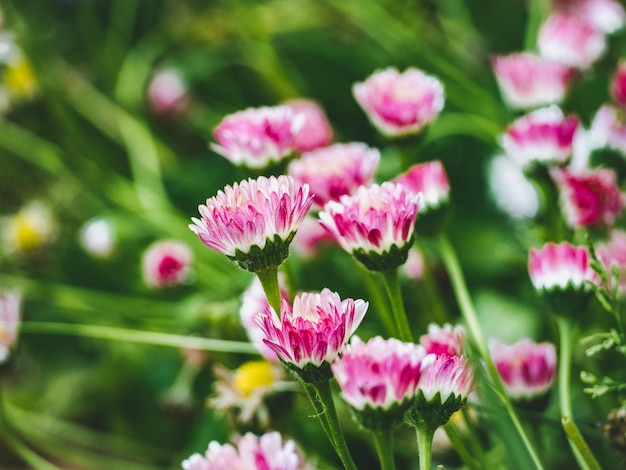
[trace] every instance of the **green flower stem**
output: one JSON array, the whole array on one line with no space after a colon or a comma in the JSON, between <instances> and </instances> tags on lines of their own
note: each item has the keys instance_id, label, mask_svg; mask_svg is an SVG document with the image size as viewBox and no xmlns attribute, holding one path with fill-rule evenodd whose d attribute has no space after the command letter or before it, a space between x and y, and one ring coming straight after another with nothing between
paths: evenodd
<instances>
[{"instance_id":1,"label":"green flower stem","mask_svg":"<svg viewBox=\"0 0 626 470\"><path fill-rule=\"evenodd\" d=\"M395 465L393 451L393 438L392 429L387 429L372 432L374 442L381 466L381 470L395 470Z\"/></svg>"},{"instance_id":2,"label":"green flower stem","mask_svg":"<svg viewBox=\"0 0 626 470\"><path fill-rule=\"evenodd\" d=\"M559 398L562 420L562 424L573 452L581 469L585 470L594 469L600 469L599 465L579 431L573 419L573 413L571 404L570 389L571 349L571 327L569 321L559 316L557 320L559 331L560 343L559 366Z\"/></svg>"},{"instance_id":3,"label":"green flower stem","mask_svg":"<svg viewBox=\"0 0 626 470\"><path fill-rule=\"evenodd\" d=\"M155 332L119 328L106 326L48 322L26 322L21 323L20 332L24 334L52 334L77 336L137 343L180 348L188 348L206 351L251 354L257 355L258 352L250 343L209 338L203 338Z\"/></svg>"},{"instance_id":4,"label":"green flower stem","mask_svg":"<svg viewBox=\"0 0 626 470\"><path fill-rule=\"evenodd\" d=\"M423 280L422 278L423 286L420 297L425 299L424 305L425 303L428 307L428 312L436 323L442 324L447 321L447 316L439 291L437 284L433 275L432 266L429 265L426 259L424 259Z\"/></svg>"},{"instance_id":5,"label":"green flower stem","mask_svg":"<svg viewBox=\"0 0 626 470\"><path fill-rule=\"evenodd\" d=\"M443 427L446 434L462 461L470 470L479 470L485 467L478 464L474 459L466 447L455 426L449 422L443 426Z\"/></svg>"},{"instance_id":6,"label":"green flower stem","mask_svg":"<svg viewBox=\"0 0 626 470\"><path fill-rule=\"evenodd\" d=\"M399 339L406 342L413 342L413 337L408 322L406 312L405 312L397 269L385 271L381 272L388 295L392 306L392 310L397 330L399 335Z\"/></svg>"},{"instance_id":7,"label":"green flower stem","mask_svg":"<svg viewBox=\"0 0 626 470\"><path fill-rule=\"evenodd\" d=\"M377 283L373 272L365 269L361 269L365 286L368 292L368 296L372 303L376 306L385 327L389 334L393 335L397 335L395 323L387 299L384 294L382 294L378 284Z\"/></svg>"},{"instance_id":8,"label":"green flower stem","mask_svg":"<svg viewBox=\"0 0 626 470\"><path fill-rule=\"evenodd\" d=\"M419 457L419 470L431 470L432 450L432 442L435 431L424 425L420 425L416 427Z\"/></svg>"},{"instance_id":9,"label":"green flower stem","mask_svg":"<svg viewBox=\"0 0 626 470\"><path fill-rule=\"evenodd\" d=\"M500 398L522 441L536 468L543 469L541 462L523 427L505 390L497 370L493 363L479 323L477 314L472 302L455 251L444 233L438 237L439 248L463 317L468 326L469 332L477 351L485 363L497 394Z\"/></svg>"},{"instance_id":10,"label":"green flower stem","mask_svg":"<svg viewBox=\"0 0 626 470\"><path fill-rule=\"evenodd\" d=\"M269 305L272 307L279 317L281 316L281 311L280 307L281 303L281 297L278 279L278 266L270 266L266 268L255 272L261 283L267 298Z\"/></svg>"},{"instance_id":11,"label":"green flower stem","mask_svg":"<svg viewBox=\"0 0 626 470\"><path fill-rule=\"evenodd\" d=\"M301 381L302 385L303 385L309 399L315 410L316 415L319 419L323 429L327 437L336 451L337 446L334 434L331 431L329 423L328 418L324 405L317 397L317 392L315 388L312 384Z\"/></svg>"}]
</instances>

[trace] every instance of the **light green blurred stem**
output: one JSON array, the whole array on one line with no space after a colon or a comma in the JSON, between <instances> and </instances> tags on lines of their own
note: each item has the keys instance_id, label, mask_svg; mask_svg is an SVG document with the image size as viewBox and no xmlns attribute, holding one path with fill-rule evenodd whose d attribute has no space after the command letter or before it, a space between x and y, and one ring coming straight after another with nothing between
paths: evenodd
<instances>
[{"instance_id":1,"label":"light green blurred stem","mask_svg":"<svg viewBox=\"0 0 626 470\"><path fill-rule=\"evenodd\" d=\"M373 431L372 434L378 456L381 466L381 470L395 470L395 466L393 450L393 433L392 429L384 429L386 430Z\"/></svg>"},{"instance_id":2,"label":"light green blurred stem","mask_svg":"<svg viewBox=\"0 0 626 470\"><path fill-rule=\"evenodd\" d=\"M463 317L468 326L469 332L477 351L485 363L493 384L494 390L500 398L510 417L520 438L537 469L543 469L541 462L521 423L505 390L497 370L492 361L474 306L470 297L458 259L453 248L445 234L441 234L438 239L441 256L448 272L449 277Z\"/></svg>"},{"instance_id":3,"label":"light green blurred stem","mask_svg":"<svg viewBox=\"0 0 626 470\"><path fill-rule=\"evenodd\" d=\"M550 5L548 0L528 0L528 18L525 35L524 44L524 48L527 50L534 50L536 47L538 33L541 25L550 9Z\"/></svg>"},{"instance_id":4,"label":"light green blurred stem","mask_svg":"<svg viewBox=\"0 0 626 470\"><path fill-rule=\"evenodd\" d=\"M407 342L413 342L413 338L407 318L401 291L397 269L390 270L381 272L391 305L395 323L397 328L400 340Z\"/></svg>"},{"instance_id":5,"label":"light green blurred stem","mask_svg":"<svg viewBox=\"0 0 626 470\"><path fill-rule=\"evenodd\" d=\"M559 367L559 397L562 419L562 424L575 457L581 469L586 470L599 470L600 466L580 433L573 419L573 414L570 393L571 348L571 327L568 319L558 317L557 320L559 330L560 342Z\"/></svg>"},{"instance_id":6,"label":"light green blurred stem","mask_svg":"<svg viewBox=\"0 0 626 470\"><path fill-rule=\"evenodd\" d=\"M443 427L446 434L462 461L470 470L479 470L484 467L479 466L472 457L465 445L457 430L454 425L449 422L443 426Z\"/></svg>"},{"instance_id":7,"label":"light green blurred stem","mask_svg":"<svg viewBox=\"0 0 626 470\"><path fill-rule=\"evenodd\" d=\"M263 288L269 304L280 318L281 316L281 296L278 278L278 266L269 266L269 267L255 272L259 279Z\"/></svg>"},{"instance_id":8,"label":"light green blurred stem","mask_svg":"<svg viewBox=\"0 0 626 470\"><path fill-rule=\"evenodd\" d=\"M104 326L63 323L33 322L22 322L20 330L22 334L47 334L68 335L137 343L171 347L196 349L205 351L250 354L258 355L258 352L250 343L209 338L202 338L162 333L127 329Z\"/></svg>"},{"instance_id":9,"label":"light green blurred stem","mask_svg":"<svg viewBox=\"0 0 626 470\"><path fill-rule=\"evenodd\" d=\"M386 298L385 294L381 293L381 290L377 284L377 281L374 277L374 273L359 266L363 274L363 278L368 294L369 299L373 302L377 309L384 325L388 333L392 335L397 335L395 323L393 316Z\"/></svg>"},{"instance_id":10,"label":"light green blurred stem","mask_svg":"<svg viewBox=\"0 0 626 470\"><path fill-rule=\"evenodd\" d=\"M434 431L423 425L421 426L416 426L419 457L419 470L430 470L432 457L432 443Z\"/></svg>"}]
</instances>

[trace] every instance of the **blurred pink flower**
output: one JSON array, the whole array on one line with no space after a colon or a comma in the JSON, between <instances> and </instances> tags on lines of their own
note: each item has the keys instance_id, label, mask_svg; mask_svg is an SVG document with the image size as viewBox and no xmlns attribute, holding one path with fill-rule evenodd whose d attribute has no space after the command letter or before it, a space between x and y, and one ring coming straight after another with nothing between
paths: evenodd
<instances>
[{"instance_id":1,"label":"blurred pink flower","mask_svg":"<svg viewBox=\"0 0 626 470\"><path fill-rule=\"evenodd\" d=\"M147 98L150 109L157 114L179 115L184 113L187 109L189 104L189 99L187 93L187 88L181 76L176 70L170 69L157 71L152 78L147 90Z\"/></svg>"},{"instance_id":2,"label":"blurred pink flower","mask_svg":"<svg viewBox=\"0 0 626 470\"><path fill-rule=\"evenodd\" d=\"M421 363L427 354L421 346L410 343L405 343L394 338L384 339L378 335L365 343L355 336L345 348L340 358L336 358L331 367L335 377L341 389L341 395L350 406L358 410L362 410L366 407L388 409L394 406L406 403L413 398L420 378Z\"/></svg>"},{"instance_id":3,"label":"blurred pink flower","mask_svg":"<svg viewBox=\"0 0 626 470\"><path fill-rule=\"evenodd\" d=\"M590 24L586 18L563 12L553 12L541 27L538 34L538 48L541 55L547 59L572 67L584 70L590 67L606 50L606 39L604 33Z\"/></svg>"},{"instance_id":4,"label":"blurred pink flower","mask_svg":"<svg viewBox=\"0 0 626 470\"><path fill-rule=\"evenodd\" d=\"M444 166L439 160L412 165L406 172L396 177L393 182L401 185L407 190L415 194L422 193L422 203L419 211L424 212L435 209L448 202L449 197L450 187Z\"/></svg>"},{"instance_id":5,"label":"blurred pink flower","mask_svg":"<svg viewBox=\"0 0 626 470\"><path fill-rule=\"evenodd\" d=\"M326 204L323 211L319 215L322 224L333 236L345 251L351 253L371 270L384 270L398 267L405 262L412 241L416 216L420 205L421 195L407 191L402 185L386 182L381 185L373 185L369 187L360 187L354 195L341 197L339 202L331 201Z\"/></svg>"},{"instance_id":6,"label":"blurred pink flower","mask_svg":"<svg viewBox=\"0 0 626 470\"><path fill-rule=\"evenodd\" d=\"M618 65L616 70L612 78L610 86L611 95L613 99L616 104L622 107L626 107L626 62L622 61Z\"/></svg>"},{"instance_id":7,"label":"blurred pink flower","mask_svg":"<svg viewBox=\"0 0 626 470\"><path fill-rule=\"evenodd\" d=\"M251 168L258 169L267 167L270 163L280 161L287 157L291 156L295 149L296 136L304 123L304 115L294 112L289 106L283 106L251 108L226 116L213 131L218 144L211 144L211 148L217 153L223 156L236 165L241 165Z\"/></svg>"},{"instance_id":8,"label":"blurred pink flower","mask_svg":"<svg viewBox=\"0 0 626 470\"><path fill-rule=\"evenodd\" d=\"M280 318L269 308L257 316L257 320L265 336L265 344L274 351L281 360L302 369L309 364L319 368L326 361L329 365L341 351L364 317L369 304L362 300L347 299L342 301L338 295L326 288L319 293L303 293L296 296L293 302L293 308L286 300L282 301Z\"/></svg>"},{"instance_id":9,"label":"blurred pink flower","mask_svg":"<svg viewBox=\"0 0 626 470\"><path fill-rule=\"evenodd\" d=\"M534 163L550 164L557 163L565 163L571 156L574 136L579 124L577 117L565 117L560 109L556 105L536 110L514 121L508 128L505 134L501 138L501 144L506 154L524 168Z\"/></svg>"},{"instance_id":10,"label":"blurred pink flower","mask_svg":"<svg viewBox=\"0 0 626 470\"><path fill-rule=\"evenodd\" d=\"M422 280L424 275L425 261L423 256L421 252L415 247L411 247L408 252L407 260L401 267L401 271L406 278L417 281Z\"/></svg>"},{"instance_id":11,"label":"blurred pink flower","mask_svg":"<svg viewBox=\"0 0 626 470\"><path fill-rule=\"evenodd\" d=\"M185 283L188 279L191 272L190 266L193 259L193 255L191 250L185 243L174 240L161 240L154 243L147 248L143 255L142 262L142 272L144 281L148 287L155 288L162 288L171 287Z\"/></svg>"},{"instance_id":12,"label":"blurred pink flower","mask_svg":"<svg viewBox=\"0 0 626 470\"><path fill-rule=\"evenodd\" d=\"M255 180L249 179L232 186L227 186L214 197L207 199L206 205L200 205L199 209L202 219L193 218L189 228L196 233L204 244L217 251L237 260L242 267L253 271L258 268L257 262L265 263L264 258L271 257L267 261L277 265L287 257L289 244L299 225L308 213L312 203L308 185L297 186L291 177L282 175L277 177L260 177Z\"/></svg>"},{"instance_id":13,"label":"blurred pink flower","mask_svg":"<svg viewBox=\"0 0 626 470\"><path fill-rule=\"evenodd\" d=\"M567 290L580 291L589 291L590 287L587 282L598 282L597 275L590 266L591 258L586 248L581 246L574 246L565 241L559 244L547 243L540 249L530 249L529 254L529 272L532 285L539 291Z\"/></svg>"},{"instance_id":14,"label":"blurred pink flower","mask_svg":"<svg viewBox=\"0 0 626 470\"><path fill-rule=\"evenodd\" d=\"M591 150L606 148L615 150L626 156L626 116L622 110L610 105L603 105L596 113L592 121L589 132L589 141Z\"/></svg>"},{"instance_id":15,"label":"blurred pink flower","mask_svg":"<svg viewBox=\"0 0 626 470\"><path fill-rule=\"evenodd\" d=\"M531 53L524 52L495 57L492 61L492 66L505 102L514 108L525 109L560 103L564 98L570 83L575 74L573 69L565 65L543 58Z\"/></svg>"},{"instance_id":16,"label":"blurred pink flower","mask_svg":"<svg viewBox=\"0 0 626 470\"><path fill-rule=\"evenodd\" d=\"M447 323L442 326L432 323L428 325L428 333L420 337L420 343L428 354L462 356L464 351L464 344L466 336L465 328L461 325L452 325Z\"/></svg>"},{"instance_id":17,"label":"blurred pink flower","mask_svg":"<svg viewBox=\"0 0 626 470\"><path fill-rule=\"evenodd\" d=\"M421 400L420 395L422 395L426 402L431 405L443 405L452 396L459 400L464 401L475 388L475 382L474 377L475 373L473 363L462 356L448 355L444 354L440 355L429 354L422 364L422 372L418 386L418 404Z\"/></svg>"},{"instance_id":18,"label":"blurred pink flower","mask_svg":"<svg viewBox=\"0 0 626 470\"><path fill-rule=\"evenodd\" d=\"M529 339L523 339L512 345L506 345L497 340L490 340L490 351L493 362L502 380L504 387L511 398L515 400L528 400L545 394L552 386L556 373L556 366L557 362L555 346L546 342L537 344Z\"/></svg>"},{"instance_id":19,"label":"blurred pink flower","mask_svg":"<svg viewBox=\"0 0 626 470\"><path fill-rule=\"evenodd\" d=\"M324 245L330 245L335 244L335 240L331 234L323 227L318 219L313 217L307 216L301 224L291 244L292 250L297 253L302 257L306 259L312 259Z\"/></svg>"},{"instance_id":20,"label":"blurred pink flower","mask_svg":"<svg viewBox=\"0 0 626 470\"><path fill-rule=\"evenodd\" d=\"M566 219L569 225L574 228L587 227L610 227L621 214L624 207L624 198L617 183L615 171L608 168L600 168L577 172L573 172L567 169L554 169L553 176L560 190L561 202Z\"/></svg>"},{"instance_id":21,"label":"blurred pink flower","mask_svg":"<svg viewBox=\"0 0 626 470\"><path fill-rule=\"evenodd\" d=\"M18 337L18 332L21 320L21 310L22 298L21 294L16 291L0 290L0 364L8 360L11 350L16 344Z\"/></svg>"},{"instance_id":22,"label":"blurred pink flower","mask_svg":"<svg viewBox=\"0 0 626 470\"><path fill-rule=\"evenodd\" d=\"M278 470L300 470L305 469L306 465L294 442L290 440L283 440L280 433L273 431L258 437L249 432L237 440L236 447L230 444L221 444L216 441L210 442L204 455L194 454L182 463L182 469L187 470L231 470L235 469Z\"/></svg>"},{"instance_id":23,"label":"blurred pink flower","mask_svg":"<svg viewBox=\"0 0 626 470\"><path fill-rule=\"evenodd\" d=\"M418 133L435 119L444 107L444 91L442 83L437 79L415 68L409 68L400 74L397 69L389 67L375 72L363 82L356 83L353 87L353 93L358 103L365 112L372 123L379 131L388 136L393 137Z\"/></svg>"},{"instance_id":24,"label":"blurred pink flower","mask_svg":"<svg viewBox=\"0 0 626 470\"><path fill-rule=\"evenodd\" d=\"M568 12L581 18L588 22L595 28L605 33L610 34L622 28L626 20L626 15L623 7L617 0L553 0L553 4L555 9Z\"/></svg>"},{"instance_id":25,"label":"blurred pink flower","mask_svg":"<svg viewBox=\"0 0 626 470\"><path fill-rule=\"evenodd\" d=\"M297 151L302 152L308 152L329 145L333 138L333 130L322 107L314 101L307 99L294 99L283 103L296 113L304 116L304 122L294 138L294 146Z\"/></svg>"},{"instance_id":26,"label":"blurred pink flower","mask_svg":"<svg viewBox=\"0 0 626 470\"><path fill-rule=\"evenodd\" d=\"M611 267L613 263L617 264L619 279L618 278L620 292L626 292L626 231L619 229L611 230L610 236L608 240L597 244L596 249L597 254L604 264L610 279Z\"/></svg>"},{"instance_id":27,"label":"blurred pink flower","mask_svg":"<svg viewBox=\"0 0 626 470\"><path fill-rule=\"evenodd\" d=\"M379 151L360 143L350 143L346 144L336 144L305 153L298 159L291 162L288 168L288 174L292 176L297 184L302 185L307 183L313 196L315 205L321 207L329 201L338 200L342 195L354 193L359 186L370 184L372 180L380 159Z\"/></svg>"}]
</instances>

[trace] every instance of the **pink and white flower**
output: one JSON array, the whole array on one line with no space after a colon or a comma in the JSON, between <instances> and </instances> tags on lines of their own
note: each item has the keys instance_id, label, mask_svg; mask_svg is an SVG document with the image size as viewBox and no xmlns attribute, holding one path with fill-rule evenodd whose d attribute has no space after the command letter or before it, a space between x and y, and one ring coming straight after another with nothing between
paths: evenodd
<instances>
[{"instance_id":1,"label":"pink and white flower","mask_svg":"<svg viewBox=\"0 0 626 470\"><path fill-rule=\"evenodd\" d=\"M335 377L341 389L341 395L350 406L357 410L363 410L367 408L387 410L394 406L402 405L413 398L420 379L421 363L426 355L423 347L410 343L405 343L394 338L384 339L378 335L365 343L355 335L345 348L340 358L335 359L331 367Z\"/></svg>"},{"instance_id":2,"label":"pink and white flower","mask_svg":"<svg viewBox=\"0 0 626 470\"><path fill-rule=\"evenodd\" d=\"M217 153L223 156L235 164L257 169L267 167L270 163L280 161L291 155L295 149L296 136L304 123L305 116L295 112L288 106L250 108L226 116L214 130L214 135L218 144L212 144L211 148Z\"/></svg>"},{"instance_id":3,"label":"pink and white flower","mask_svg":"<svg viewBox=\"0 0 626 470\"><path fill-rule=\"evenodd\" d=\"M408 254L406 262L401 266L401 273L407 278L415 281L419 281L423 279L424 275L425 267L425 262L423 254L415 246L410 248Z\"/></svg>"},{"instance_id":4,"label":"pink and white flower","mask_svg":"<svg viewBox=\"0 0 626 470\"><path fill-rule=\"evenodd\" d=\"M211 441L204 455L194 454L182 463L182 469L187 470L224 470L243 469L286 470L302 470L306 468L306 463L292 440L284 440L280 433L273 431L258 437L251 433L247 433L238 439L235 445L227 444L221 444L216 441Z\"/></svg>"},{"instance_id":5,"label":"pink and white flower","mask_svg":"<svg viewBox=\"0 0 626 470\"><path fill-rule=\"evenodd\" d=\"M277 177L260 177L255 180L249 179L232 186L227 186L214 197L207 199L206 204L198 206L202 219L192 218L193 223L188 226L207 246L236 260L246 269L254 271L258 267L254 263L256 258L271 256L276 259L267 260L277 265L288 256L288 246L298 227L308 213L313 200L309 193L309 185L297 186L291 177L282 175Z\"/></svg>"},{"instance_id":6,"label":"pink and white flower","mask_svg":"<svg viewBox=\"0 0 626 470\"><path fill-rule=\"evenodd\" d=\"M588 22L595 28L607 34L611 34L620 29L624 26L626 19L626 14L622 5L617 0L555 0L553 3L556 9L568 12L577 16Z\"/></svg>"},{"instance_id":7,"label":"pink and white flower","mask_svg":"<svg viewBox=\"0 0 626 470\"><path fill-rule=\"evenodd\" d=\"M593 26L584 18L564 12L553 12L541 27L538 34L538 48L541 55L547 59L572 67L584 70L589 68L606 51L606 38L604 33Z\"/></svg>"},{"instance_id":8,"label":"pink and white flower","mask_svg":"<svg viewBox=\"0 0 626 470\"><path fill-rule=\"evenodd\" d=\"M592 121L589 131L590 146L591 150L605 148L615 150L626 156L626 115L619 109L610 105L603 105L597 112Z\"/></svg>"},{"instance_id":9,"label":"pink and white flower","mask_svg":"<svg viewBox=\"0 0 626 470\"><path fill-rule=\"evenodd\" d=\"M501 138L501 144L506 154L513 159L521 166L525 168L534 163L551 164L563 164L571 157L574 136L579 124L578 119L572 116L566 118L557 106L552 106L536 110L514 121L508 128L506 132Z\"/></svg>"},{"instance_id":10,"label":"pink and white flower","mask_svg":"<svg viewBox=\"0 0 626 470\"><path fill-rule=\"evenodd\" d=\"M536 290L543 292L557 290L590 291L589 282L598 283L597 275L590 266L591 257L586 247L570 245L567 241L559 244L547 243L540 249L531 249L529 253L529 272L531 281Z\"/></svg>"},{"instance_id":11,"label":"pink and white flower","mask_svg":"<svg viewBox=\"0 0 626 470\"><path fill-rule=\"evenodd\" d=\"M336 144L305 153L297 160L292 161L288 168L288 174L292 176L297 185L308 184L316 206L322 207L330 200L338 201L341 196L354 193L359 186L370 184L380 161L380 151L361 143L349 143L347 144Z\"/></svg>"},{"instance_id":12,"label":"pink and white flower","mask_svg":"<svg viewBox=\"0 0 626 470\"><path fill-rule=\"evenodd\" d=\"M321 225L319 219L309 216L307 216L300 225L291 245L293 251L305 259L312 259L322 249L324 245L334 245L335 241L331 234Z\"/></svg>"},{"instance_id":13,"label":"pink and white flower","mask_svg":"<svg viewBox=\"0 0 626 470\"><path fill-rule=\"evenodd\" d=\"M108 258L114 253L116 242L116 237L115 228L111 220L104 218L94 218L85 223L81 228L79 234L79 241L85 251L94 257L104 259Z\"/></svg>"},{"instance_id":14,"label":"pink and white flower","mask_svg":"<svg viewBox=\"0 0 626 470\"><path fill-rule=\"evenodd\" d=\"M21 318L21 310L22 298L21 294L16 291L0 290L0 364L8 360L11 350L15 345L18 338L18 334Z\"/></svg>"},{"instance_id":15,"label":"pink and white flower","mask_svg":"<svg viewBox=\"0 0 626 470\"><path fill-rule=\"evenodd\" d=\"M176 70L170 69L158 71L153 77L147 89L147 99L150 109L155 113L160 114L179 115L183 113L187 110L189 103L189 99L187 93L187 88L181 76Z\"/></svg>"},{"instance_id":16,"label":"pink and white flower","mask_svg":"<svg viewBox=\"0 0 626 470\"><path fill-rule=\"evenodd\" d=\"M358 103L365 112L372 124L382 133L390 137L394 137L418 133L435 119L444 107L444 91L442 83L437 79L415 68L409 68L401 73L395 68L390 67L375 72L363 82L356 83L353 87L353 93Z\"/></svg>"},{"instance_id":17,"label":"pink and white flower","mask_svg":"<svg viewBox=\"0 0 626 470\"><path fill-rule=\"evenodd\" d=\"M295 135L294 144L295 149L300 152L308 152L329 145L333 138L333 130L324 111L320 105L314 101L307 99L294 99L283 103L296 113L304 116L304 121L300 129Z\"/></svg>"},{"instance_id":18,"label":"pink and white flower","mask_svg":"<svg viewBox=\"0 0 626 470\"><path fill-rule=\"evenodd\" d=\"M341 197L339 202L331 201L326 204L323 211L319 215L322 224L332 235L345 251L351 253L371 270L384 270L399 266L404 263L412 240L416 216L421 202L421 195L406 190L402 185L386 182L381 185L373 185L369 187L360 187L354 195ZM392 251L400 254L391 256Z\"/></svg>"},{"instance_id":19,"label":"pink and white flower","mask_svg":"<svg viewBox=\"0 0 626 470\"><path fill-rule=\"evenodd\" d=\"M429 354L422 365L422 372L418 386L418 396L422 396L429 405L442 405L452 396L461 401L465 401L469 395L475 388L475 382L474 377L475 373L473 363L462 356L450 355L443 354L439 355ZM439 400L434 399L439 395Z\"/></svg>"},{"instance_id":20,"label":"pink and white flower","mask_svg":"<svg viewBox=\"0 0 626 470\"><path fill-rule=\"evenodd\" d=\"M617 183L615 171L608 168L598 168L579 172L575 172L565 169L553 171L553 176L560 190L562 207L568 224L573 228L588 227L610 227L621 214L624 207L624 198Z\"/></svg>"},{"instance_id":21,"label":"pink and white flower","mask_svg":"<svg viewBox=\"0 0 626 470\"><path fill-rule=\"evenodd\" d=\"M293 308L286 300L282 301L280 319L273 310L268 308L257 316L257 320L265 336L264 342L282 361L293 365L301 369L310 364L318 368L325 362L330 364L342 350L363 319L369 304L361 299L340 299L339 295L326 288L319 293L303 293L296 296L293 302Z\"/></svg>"},{"instance_id":22,"label":"pink and white flower","mask_svg":"<svg viewBox=\"0 0 626 470\"><path fill-rule=\"evenodd\" d=\"M417 164L411 167L404 173L395 178L393 182L401 185L407 190L416 194L422 193L422 203L420 210L423 212L436 209L449 201L450 186L444 167L438 160L429 162Z\"/></svg>"},{"instance_id":23,"label":"pink and white flower","mask_svg":"<svg viewBox=\"0 0 626 470\"><path fill-rule=\"evenodd\" d=\"M611 267L614 262L617 266L619 278L618 280L620 292L626 292L626 231L619 229L613 229L608 240L597 244L596 248L596 252L599 258L603 263L607 272L611 274ZM612 276L609 274L609 278Z\"/></svg>"},{"instance_id":24,"label":"pink and white flower","mask_svg":"<svg viewBox=\"0 0 626 470\"><path fill-rule=\"evenodd\" d=\"M513 400L529 400L545 394L552 386L556 373L556 366L557 362L555 346L550 342L536 343L529 339L522 339L514 344L507 345L493 339L490 343L490 352L492 360L501 378L506 391Z\"/></svg>"},{"instance_id":25,"label":"pink and white flower","mask_svg":"<svg viewBox=\"0 0 626 470\"><path fill-rule=\"evenodd\" d=\"M155 288L162 288L171 287L185 283L188 280L191 273L191 264L193 260L193 253L187 244L176 240L161 240L154 243L147 248L143 255L142 262L142 272L144 281L148 287Z\"/></svg>"},{"instance_id":26,"label":"pink and white flower","mask_svg":"<svg viewBox=\"0 0 626 470\"><path fill-rule=\"evenodd\" d=\"M525 109L560 103L564 98L569 85L575 74L574 69L560 63L549 60L527 52L521 52L508 55L495 57L492 62L493 70L505 102L514 108Z\"/></svg>"},{"instance_id":27,"label":"pink and white flower","mask_svg":"<svg viewBox=\"0 0 626 470\"><path fill-rule=\"evenodd\" d=\"M428 333L420 337L420 343L424 348L427 354L463 356L464 346L466 335L465 328L461 325L452 325L447 323L442 326L432 323L428 325Z\"/></svg>"}]
</instances>

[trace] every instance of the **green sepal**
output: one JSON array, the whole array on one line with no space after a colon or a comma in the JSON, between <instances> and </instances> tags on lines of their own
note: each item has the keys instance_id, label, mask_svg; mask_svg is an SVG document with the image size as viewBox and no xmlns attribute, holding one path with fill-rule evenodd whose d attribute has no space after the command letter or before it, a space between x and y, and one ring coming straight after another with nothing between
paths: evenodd
<instances>
[{"instance_id":1,"label":"green sepal","mask_svg":"<svg viewBox=\"0 0 626 470\"><path fill-rule=\"evenodd\" d=\"M379 407L375 408L368 406L361 410L350 407L351 413L354 420L362 427L375 432L386 432L395 428L404 421L404 415L413 402L409 399L399 403L393 404L390 408L386 409Z\"/></svg>"},{"instance_id":2,"label":"green sepal","mask_svg":"<svg viewBox=\"0 0 626 470\"><path fill-rule=\"evenodd\" d=\"M294 364L280 359L281 363L298 379L308 384L318 384L328 382L333 376L329 363L325 361L319 367L309 363L304 366L304 368L301 368Z\"/></svg>"},{"instance_id":3,"label":"green sepal","mask_svg":"<svg viewBox=\"0 0 626 470\"><path fill-rule=\"evenodd\" d=\"M467 399L460 396L456 396L452 393L443 404L439 391L429 402L425 397L422 390L419 390L415 397L412 405L405 414L405 422L411 426L429 429L433 432L439 427L444 425L449 421L450 417L464 405Z\"/></svg>"},{"instance_id":4,"label":"green sepal","mask_svg":"<svg viewBox=\"0 0 626 470\"><path fill-rule=\"evenodd\" d=\"M238 263L241 268L255 273L266 269L272 266L278 266L289 256L289 246L295 235L296 231L292 231L287 238L283 240L278 234L274 234L274 239L267 238L265 247L261 248L257 245L253 245L247 254L238 249L235 252L235 256L227 256L232 260Z\"/></svg>"},{"instance_id":5,"label":"green sepal","mask_svg":"<svg viewBox=\"0 0 626 470\"><path fill-rule=\"evenodd\" d=\"M372 251L367 252L363 249L357 249L352 251L352 255L369 270L379 272L395 270L406 262L409 250L413 244L414 234L401 248L396 245L392 245L389 251L379 253Z\"/></svg>"}]
</instances>

